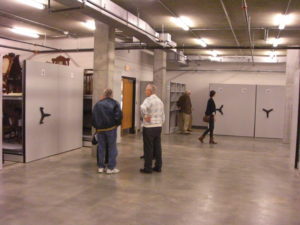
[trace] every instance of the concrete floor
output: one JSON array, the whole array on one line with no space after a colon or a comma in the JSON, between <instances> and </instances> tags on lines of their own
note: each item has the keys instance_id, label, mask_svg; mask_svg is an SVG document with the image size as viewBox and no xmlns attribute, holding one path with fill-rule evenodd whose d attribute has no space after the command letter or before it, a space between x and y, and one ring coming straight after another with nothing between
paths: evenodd
<instances>
[{"instance_id":1,"label":"concrete floor","mask_svg":"<svg viewBox=\"0 0 300 225\"><path fill-rule=\"evenodd\" d=\"M218 145L201 144L197 142L198 133L187 136L179 135L163 136L163 150L164 164L162 173L146 174L140 174L138 170L142 167L142 160L138 159L142 152L142 143L140 137L127 135L119 146L118 167L122 173L114 175L97 174L95 160L89 148L84 148L31 163L6 166L0 173L0 225L97 225L101 224L110 225L260 225L300 225L300 178L299 173L289 168L288 148L278 140L268 140L233 137L217 137Z\"/></svg>"}]
</instances>

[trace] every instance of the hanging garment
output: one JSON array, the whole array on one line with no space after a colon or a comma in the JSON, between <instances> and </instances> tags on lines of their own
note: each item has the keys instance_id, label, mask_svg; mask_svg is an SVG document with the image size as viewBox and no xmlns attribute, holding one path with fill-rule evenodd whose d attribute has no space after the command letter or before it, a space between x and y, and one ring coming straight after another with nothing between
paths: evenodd
<instances>
[{"instance_id":1,"label":"hanging garment","mask_svg":"<svg viewBox=\"0 0 300 225\"><path fill-rule=\"evenodd\" d=\"M22 69L20 65L19 56L20 55L18 55L14 57L10 72L9 71L8 80L8 84L9 92L12 92L17 93L22 92Z\"/></svg>"}]
</instances>

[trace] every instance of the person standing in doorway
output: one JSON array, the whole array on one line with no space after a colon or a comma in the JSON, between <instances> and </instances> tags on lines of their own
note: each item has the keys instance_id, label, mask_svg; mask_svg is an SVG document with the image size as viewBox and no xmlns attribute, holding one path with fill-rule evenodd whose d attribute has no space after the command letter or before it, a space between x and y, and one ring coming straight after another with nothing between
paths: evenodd
<instances>
[{"instance_id":1,"label":"person standing in doorway","mask_svg":"<svg viewBox=\"0 0 300 225\"><path fill-rule=\"evenodd\" d=\"M179 117L180 123L180 129L182 134L190 134L191 128L191 127L192 107L190 95L191 95L191 93L190 91L186 91L179 99L177 102L177 106L179 107L180 111L180 119Z\"/></svg>"},{"instance_id":2,"label":"person standing in doorway","mask_svg":"<svg viewBox=\"0 0 300 225\"><path fill-rule=\"evenodd\" d=\"M160 98L156 94L156 88L153 84L148 84L145 90L146 98L140 107L143 120L143 131L144 153L144 168L140 169L140 173L152 173L152 171L161 172L162 164L162 158L161 137L162 127L165 120L164 105ZM153 155L155 158L155 165L152 169L152 163Z\"/></svg>"},{"instance_id":3,"label":"person standing in doorway","mask_svg":"<svg viewBox=\"0 0 300 225\"><path fill-rule=\"evenodd\" d=\"M207 106L206 110L205 115L209 117L209 125L208 127L199 139L200 142L203 143L204 139L208 132L210 133L210 139L209 143L212 144L217 144L214 140L213 135L215 120L216 106L213 97L215 96L216 92L213 90L211 90L209 95L210 97L207 103Z\"/></svg>"},{"instance_id":4,"label":"person standing in doorway","mask_svg":"<svg viewBox=\"0 0 300 225\"><path fill-rule=\"evenodd\" d=\"M93 117L92 122L93 127L95 128L97 133L98 149L97 148L99 158L98 163L98 172L101 173L114 174L120 172L116 167L117 161L116 163L117 153L118 155L116 140L117 142L117 126L121 125L122 119L122 112L119 103L113 99L113 91L110 89L106 89L103 94L103 97L97 102L93 108L92 117ZM105 157L106 147L108 151L108 164L106 169L105 167Z\"/></svg>"}]
</instances>

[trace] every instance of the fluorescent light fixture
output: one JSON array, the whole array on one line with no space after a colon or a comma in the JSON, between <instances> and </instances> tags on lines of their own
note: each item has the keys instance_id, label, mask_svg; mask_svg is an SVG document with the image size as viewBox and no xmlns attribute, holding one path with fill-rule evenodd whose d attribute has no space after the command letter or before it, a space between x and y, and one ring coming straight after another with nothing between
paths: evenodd
<instances>
[{"instance_id":1,"label":"fluorescent light fixture","mask_svg":"<svg viewBox=\"0 0 300 225\"><path fill-rule=\"evenodd\" d=\"M269 38L267 41L268 44L272 44L274 46L272 47L277 47L278 45L282 43L282 39L278 38Z\"/></svg>"},{"instance_id":2,"label":"fluorescent light fixture","mask_svg":"<svg viewBox=\"0 0 300 225\"><path fill-rule=\"evenodd\" d=\"M11 31L17 34L18 34L34 38L38 38L40 37L37 31L31 29L19 27L13 27L15 28L11 28Z\"/></svg>"},{"instance_id":3,"label":"fluorescent light fixture","mask_svg":"<svg viewBox=\"0 0 300 225\"><path fill-rule=\"evenodd\" d=\"M179 18L171 17L171 21L178 26L182 28L182 29L187 31L188 29L189 31L189 27Z\"/></svg>"},{"instance_id":4,"label":"fluorescent light fixture","mask_svg":"<svg viewBox=\"0 0 300 225\"><path fill-rule=\"evenodd\" d=\"M220 57L215 56L217 57L214 56L210 56L210 60L213 61L221 61L222 58Z\"/></svg>"},{"instance_id":5,"label":"fluorescent light fixture","mask_svg":"<svg viewBox=\"0 0 300 225\"><path fill-rule=\"evenodd\" d=\"M275 51L270 51L269 53L269 57L272 59L277 58L277 52Z\"/></svg>"},{"instance_id":6,"label":"fluorescent light fixture","mask_svg":"<svg viewBox=\"0 0 300 225\"><path fill-rule=\"evenodd\" d=\"M89 20L85 22L82 22L83 25L87 28L91 30L95 30L96 28L95 21L93 20Z\"/></svg>"},{"instance_id":7,"label":"fluorescent light fixture","mask_svg":"<svg viewBox=\"0 0 300 225\"><path fill-rule=\"evenodd\" d=\"M276 16L275 19L275 23L280 27L277 27L281 30L283 30L287 24L288 25L291 24L293 21L293 16L289 14L290 15L284 15L280 14Z\"/></svg>"},{"instance_id":8,"label":"fluorescent light fixture","mask_svg":"<svg viewBox=\"0 0 300 225\"><path fill-rule=\"evenodd\" d=\"M281 41L279 38L275 38L273 41L273 47L277 47L278 45Z\"/></svg>"},{"instance_id":9,"label":"fluorescent light fixture","mask_svg":"<svg viewBox=\"0 0 300 225\"><path fill-rule=\"evenodd\" d=\"M199 39L195 39L197 43L201 45L203 47L207 47L207 43L201 38L197 38Z\"/></svg>"},{"instance_id":10,"label":"fluorescent light fixture","mask_svg":"<svg viewBox=\"0 0 300 225\"><path fill-rule=\"evenodd\" d=\"M217 57L219 54L219 52L215 50L211 50L210 53L213 57Z\"/></svg>"},{"instance_id":11,"label":"fluorescent light fixture","mask_svg":"<svg viewBox=\"0 0 300 225\"><path fill-rule=\"evenodd\" d=\"M18 0L18 2L19 2L26 5L42 10L45 9L45 5L41 3L34 0Z\"/></svg>"},{"instance_id":12,"label":"fluorescent light fixture","mask_svg":"<svg viewBox=\"0 0 300 225\"><path fill-rule=\"evenodd\" d=\"M179 19L185 24L189 27L193 27L194 25L193 21L189 18L185 16L180 16Z\"/></svg>"}]
</instances>

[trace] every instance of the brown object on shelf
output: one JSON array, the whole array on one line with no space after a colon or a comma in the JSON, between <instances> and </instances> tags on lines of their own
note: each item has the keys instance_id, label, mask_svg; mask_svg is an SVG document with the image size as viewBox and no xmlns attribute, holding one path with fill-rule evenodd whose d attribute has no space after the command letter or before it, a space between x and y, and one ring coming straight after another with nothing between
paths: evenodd
<instances>
[{"instance_id":1,"label":"brown object on shelf","mask_svg":"<svg viewBox=\"0 0 300 225\"><path fill-rule=\"evenodd\" d=\"M11 53L8 55L3 56L2 72L3 80L3 92L5 93L9 93L8 90L8 76L10 72L12 65L14 56L16 56L12 53Z\"/></svg>"},{"instance_id":2,"label":"brown object on shelf","mask_svg":"<svg viewBox=\"0 0 300 225\"><path fill-rule=\"evenodd\" d=\"M9 93L22 92L22 70L19 59L19 55L15 55L14 53L8 53L10 54L4 56L3 59L2 71L3 79L3 92L5 93Z\"/></svg>"},{"instance_id":3,"label":"brown object on shelf","mask_svg":"<svg viewBox=\"0 0 300 225\"><path fill-rule=\"evenodd\" d=\"M92 95L93 89L92 91L93 79L93 69L85 69L84 72L84 95Z\"/></svg>"},{"instance_id":4,"label":"brown object on shelf","mask_svg":"<svg viewBox=\"0 0 300 225\"><path fill-rule=\"evenodd\" d=\"M59 55L61 56L55 57L57 58L52 58L52 63L55 64L65 65L69 66L69 64L70 58L66 58L66 57Z\"/></svg>"}]
</instances>

